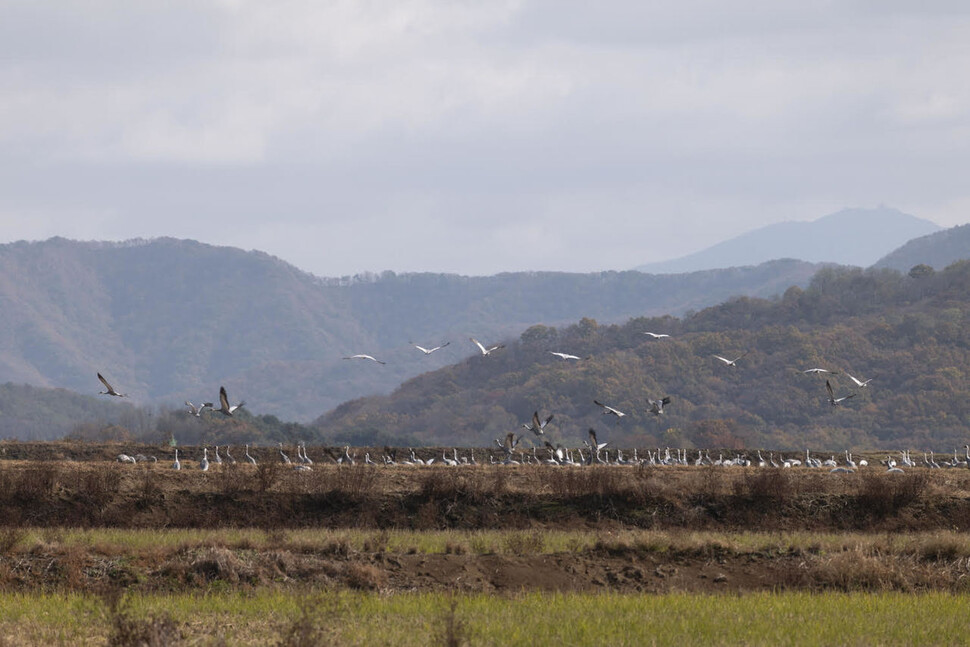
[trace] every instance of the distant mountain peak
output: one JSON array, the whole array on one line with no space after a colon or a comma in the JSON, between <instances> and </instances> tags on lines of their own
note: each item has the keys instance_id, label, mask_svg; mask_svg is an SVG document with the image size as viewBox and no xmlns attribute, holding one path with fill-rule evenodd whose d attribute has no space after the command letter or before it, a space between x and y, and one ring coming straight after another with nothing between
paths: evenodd
<instances>
[{"instance_id":1,"label":"distant mountain peak","mask_svg":"<svg viewBox=\"0 0 970 647\"><path fill-rule=\"evenodd\" d=\"M644 272L665 274L731 267L755 265L778 258L791 258L811 262L827 262L866 267L911 239L933 233L942 229L934 223L883 205L873 208L847 208L811 221L788 221L774 224L750 231L695 253L679 258L640 266L635 269Z\"/></svg>"}]
</instances>

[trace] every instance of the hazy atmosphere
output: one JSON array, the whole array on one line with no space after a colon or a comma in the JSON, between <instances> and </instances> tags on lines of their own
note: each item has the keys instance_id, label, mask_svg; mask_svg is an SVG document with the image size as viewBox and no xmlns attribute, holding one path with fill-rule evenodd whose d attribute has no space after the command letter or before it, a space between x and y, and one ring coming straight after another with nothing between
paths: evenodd
<instances>
[{"instance_id":1,"label":"hazy atmosphere","mask_svg":"<svg viewBox=\"0 0 970 647\"><path fill-rule=\"evenodd\" d=\"M966 222L970 196L970 89L962 80L970 66L970 6L959 2L848 2L842 3L682 2L650 7L638 2L582 3L525 1L477 3L426 2L225 2L0 3L0 242L56 236L100 240L172 236L266 251L321 276L385 270L490 274L503 271L624 269L689 253L750 229L778 221L814 219L845 207L870 207L883 203L946 227Z\"/></svg>"}]
</instances>

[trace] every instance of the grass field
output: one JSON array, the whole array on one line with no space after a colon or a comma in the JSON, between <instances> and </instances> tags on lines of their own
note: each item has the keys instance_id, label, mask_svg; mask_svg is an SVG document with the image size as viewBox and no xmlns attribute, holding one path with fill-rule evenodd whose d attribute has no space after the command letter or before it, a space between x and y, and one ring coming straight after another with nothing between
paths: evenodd
<instances>
[{"instance_id":1,"label":"grass field","mask_svg":"<svg viewBox=\"0 0 970 647\"><path fill-rule=\"evenodd\" d=\"M0 529L0 553L80 549L101 555L158 556L181 550L215 547L242 550L287 550L306 553L332 552L339 547L342 552L431 554L459 553L496 554L534 554L577 553L594 549L617 550L629 549L655 553L678 552L724 552L767 555L796 552L824 555L858 552L874 556L912 556L933 560L970 558L970 534L946 530L900 533L833 532L828 531L756 532L615 529L601 530L448 530L432 531L345 529L283 529L272 531L252 528L218 529L23 528L13 531Z\"/></svg>"},{"instance_id":2,"label":"grass field","mask_svg":"<svg viewBox=\"0 0 970 647\"><path fill-rule=\"evenodd\" d=\"M146 619L154 617L156 629L164 624L169 637L181 636L185 644L206 645L340 644L345 645L592 645L682 645L686 644L805 645L947 645L968 644L966 617L970 596L942 594L802 594L701 595L529 594L506 596L427 594L330 594L306 598L270 592L254 594L134 596L121 605L121 612L113 616L100 598L88 595L0 595L0 637L9 645L30 644L62 645L103 644L120 626L127 637L152 624Z\"/></svg>"}]
</instances>

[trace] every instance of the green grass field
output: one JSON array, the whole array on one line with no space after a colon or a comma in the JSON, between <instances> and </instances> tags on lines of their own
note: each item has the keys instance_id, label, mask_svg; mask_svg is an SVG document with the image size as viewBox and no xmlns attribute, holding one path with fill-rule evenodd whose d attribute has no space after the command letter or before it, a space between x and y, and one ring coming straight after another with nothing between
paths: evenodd
<instances>
[{"instance_id":1,"label":"green grass field","mask_svg":"<svg viewBox=\"0 0 970 647\"><path fill-rule=\"evenodd\" d=\"M250 594L132 596L123 606L131 618L168 615L176 622L187 644L273 645L299 644L288 631L295 629L301 638L320 637L320 644L363 645L448 645L446 628L453 603L456 629L449 636L469 645L689 645L693 644L798 645L953 645L970 643L966 628L970 596L942 594L815 594L797 593L734 595L596 595L526 594L508 597L480 595L402 594L390 595L346 593L304 597L272 592ZM77 645L105 644L113 624L105 604L96 596L4 594L0 596L0 636L5 644Z\"/></svg>"}]
</instances>

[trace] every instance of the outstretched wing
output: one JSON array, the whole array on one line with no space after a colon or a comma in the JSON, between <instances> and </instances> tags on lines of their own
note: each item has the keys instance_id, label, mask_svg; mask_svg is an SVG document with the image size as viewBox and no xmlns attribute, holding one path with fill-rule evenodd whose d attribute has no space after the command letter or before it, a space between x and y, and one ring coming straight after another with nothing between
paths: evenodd
<instances>
[{"instance_id":1,"label":"outstretched wing","mask_svg":"<svg viewBox=\"0 0 970 647\"><path fill-rule=\"evenodd\" d=\"M114 390L113 388L103 376L98 371L97 376L98 378L109 392L113 392Z\"/></svg>"},{"instance_id":2,"label":"outstretched wing","mask_svg":"<svg viewBox=\"0 0 970 647\"><path fill-rule=\"evenodd\" d=\"M229 411L229 403L226 390L224 386L220 386L220 390L219 397L221 408L222 410Z\"/></svg>"},{"instance_id":3,"label":"outstretched wing","mask_svg":"<svg viewBox=\"0 0 970 647\"><path fill-rule=\"evenodd\" d=\"M826 380L826 387L829 397L829 399L833 401L835 400L834 396L834 392L829 380Z\"/></svg>"}]
</instances>

